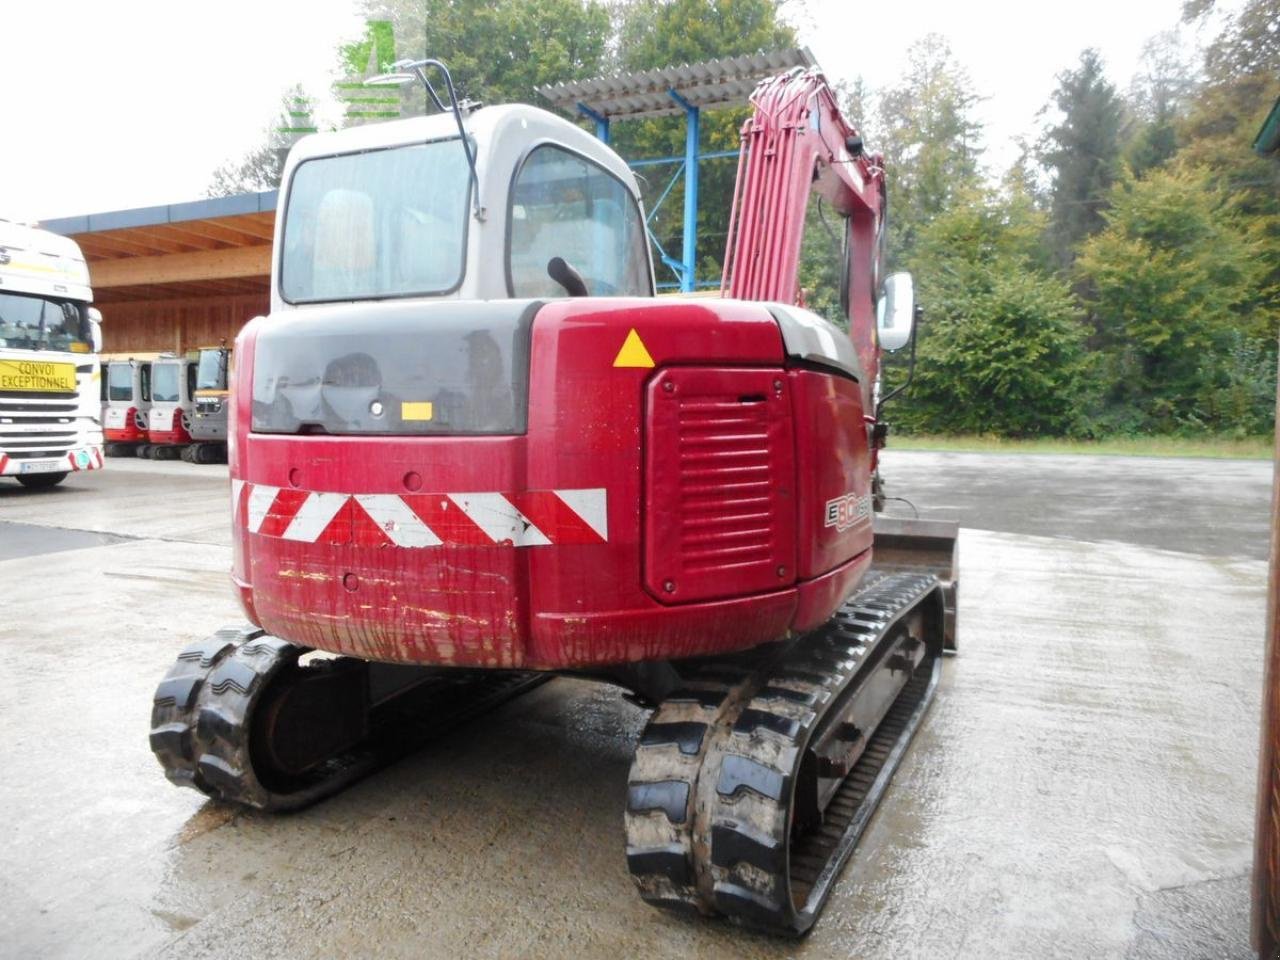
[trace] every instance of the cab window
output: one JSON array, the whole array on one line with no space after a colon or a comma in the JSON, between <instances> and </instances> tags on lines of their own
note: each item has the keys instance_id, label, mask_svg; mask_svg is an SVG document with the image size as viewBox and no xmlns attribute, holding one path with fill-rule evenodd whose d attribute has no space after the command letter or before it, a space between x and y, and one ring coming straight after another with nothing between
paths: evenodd
<instances>
[{"instance_id":1,"label":"cab window","mask_svg":"<svg viewBox=\"0 0 1280 960\"><path fill-rule=\"evenodd\" d=\"M510 293L516 297L560 297L567 291L547 274L547 263L559 255L583 276L589 296L648 296L653 294L648 259L648 242L637 202L622 181L591 161L550 144L535 148L522 164L512 188L509 212L508 274Z\"/></svg>"},{"instance_id":2,"label":"cab window","mask_svg":"<svg viewBox=\"0 0 1280 960\"><path fill-rule=\"evenodd\" d=\"M133 388L132 365L127 363L110 363L108 367L107 383L108 397L109 401L133 401Z\"/></svg>"}]
</instances>

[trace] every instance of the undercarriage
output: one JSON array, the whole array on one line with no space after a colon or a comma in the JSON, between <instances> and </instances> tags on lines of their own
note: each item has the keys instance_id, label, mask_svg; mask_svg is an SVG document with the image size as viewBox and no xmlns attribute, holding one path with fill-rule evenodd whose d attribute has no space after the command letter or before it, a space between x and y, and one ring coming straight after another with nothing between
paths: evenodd
<instances>
[{"instance_id":1,"label":"undercarriage","mask_svg":"<svg viewBox=\"0 0 1280 960\"><path fill-rule=\"evenodd\" d=\"M638 742L629 777L625 821L627 864L644 900L659 906L721 915L772 932L803 935L817 918L932 697L939 673L947 613L943 587L933 576L912 572L874 573L822 628L799 637L727 657L670 663L632 671L639 702L662 695ZM544 673L411 667L320 655L250 627L224 629L184 650L155 693L150 744L170 780L225 801L270 811L293 810L315 803L460 724L536 687L552 676Z\"/></svg>"}]
</instances>

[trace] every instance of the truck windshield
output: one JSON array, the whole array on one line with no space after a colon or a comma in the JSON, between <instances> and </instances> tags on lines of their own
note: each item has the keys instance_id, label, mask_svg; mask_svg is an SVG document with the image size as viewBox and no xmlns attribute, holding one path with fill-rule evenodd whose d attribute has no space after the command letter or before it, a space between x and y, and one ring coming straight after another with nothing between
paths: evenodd
<instances>
[{"instance_id":1,"label":"truck windshield","mask_svg":"<svg viewBox=\"0 0 1280 960\"><path fill-rule=\"evenodd\" d=\"M110 363L108 367L107 379L108 383L108 400L113 401L133 401L132 365L127 363Z\"/></svg>"},{"instance_id":2,"label":"truck windshield","mask_svg":"<svg viewBox=\"0 0 1280 960\"><path fill-rule=\"evenodd\" d=\"M0 292L0 347L17 349L89 352L91 348L86 312L83 305L75 301L6 292Z\"/></svg>"},{"instance_id":3,"label":"truck windshield","mask_svg":"<svg viewBox=\"0 0 1280 960\"><path fill-rule=\"evenodd\" d=\"M179 398L179 366L174 363L157 363L152 365L151 390L151 398L153 402L177 402Z\"/></svg>"},{"instance_id":4,"label":"truck windshield","mask_svg":"<svg viewBox=\"0 0 1280 960\"><path fill-rule=\"evenodd\" d=\"M293 173L286 208L280 269L281 296L294 303L441 294L454 289L462 280L470 189L469 170L460 140L454 139L303 161Z\"/></svg>"},{"instance_id":5,"label":"truck windshield","mask_svg":"<svg viewBox=\"0 0 1280 960\"><path fill-rule=\"evenodd\" d=\"M227 388L226 375L226 366L223 351L218 349L200 350L196 380L196 390L223 390Z\"/></svg>"}]
</instances>

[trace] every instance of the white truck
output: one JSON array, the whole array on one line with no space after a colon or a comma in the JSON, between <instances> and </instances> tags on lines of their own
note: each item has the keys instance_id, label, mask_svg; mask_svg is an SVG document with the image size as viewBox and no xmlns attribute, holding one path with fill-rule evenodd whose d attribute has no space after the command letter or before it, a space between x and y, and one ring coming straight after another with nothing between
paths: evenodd
<instances>
[{"instance_id":1,"label":"white truck","mask_svg":"<svg viewBox=\"0 0 1280 960\"><path fill-rule=\"evenodd\" d=\"M101 315L93 306L88 269L79 247L71 239L29 226L0 220L0 477L12 477L28 488L51 488L73 472L103 467L100 386Z\"/></svg>"}]
</instances>

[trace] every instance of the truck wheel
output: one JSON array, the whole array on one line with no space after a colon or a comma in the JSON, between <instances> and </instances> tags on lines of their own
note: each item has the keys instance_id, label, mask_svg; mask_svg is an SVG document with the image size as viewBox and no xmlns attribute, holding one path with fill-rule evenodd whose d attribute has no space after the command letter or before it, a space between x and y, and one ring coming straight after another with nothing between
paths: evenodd
<instances>
[{"instance_id":1,"label":"truck wheel","mask_svg":"<svg viewBox=\"0 0 1280 960\"><path fill-rule=\"evenodd\" d=\"M51 488L61 482L69 475L65 472L55 473L36 474L28 476L20 476L16 477L19 483L30 489L44 489Z\"/></svg>"}]
</instances>

